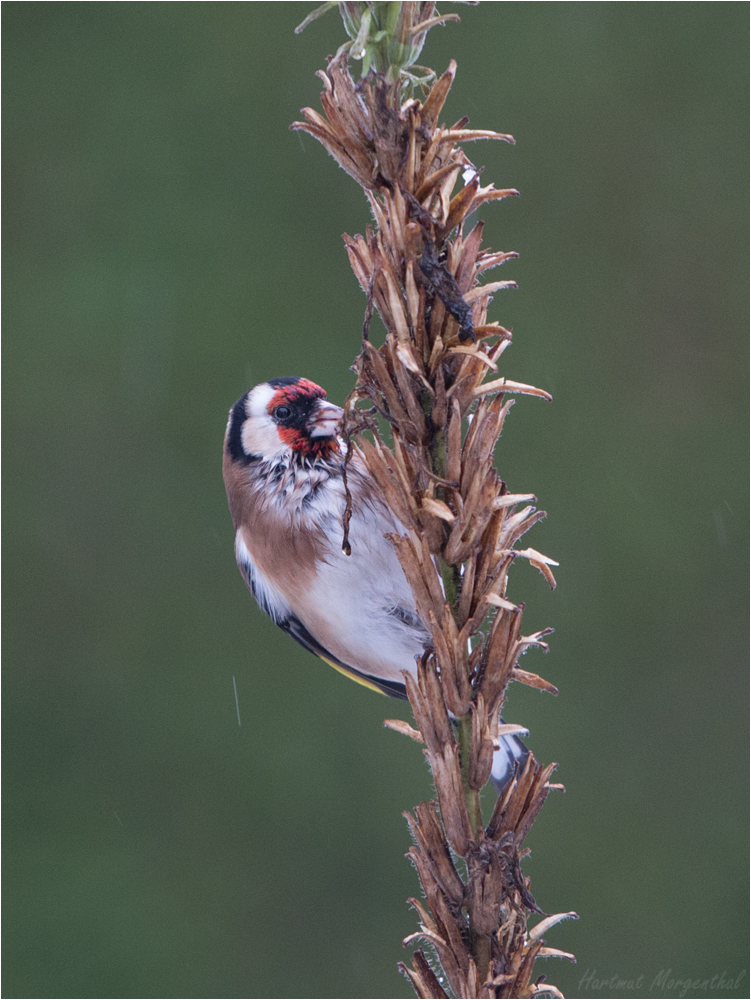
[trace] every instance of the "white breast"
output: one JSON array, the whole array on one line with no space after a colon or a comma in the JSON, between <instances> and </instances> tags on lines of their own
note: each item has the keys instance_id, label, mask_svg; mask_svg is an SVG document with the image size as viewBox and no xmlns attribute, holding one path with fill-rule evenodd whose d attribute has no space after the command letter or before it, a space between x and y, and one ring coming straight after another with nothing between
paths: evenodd
<instances>
[{"instance_id":1,"label":"white breast","mask_svg":"<svg viewBox=\"0 0 751 1000\"><path fill-rule=\"evenodd\" d=\"M291 533L313 531L327 539L325 556L317 561L314 575L293 593L271 582L253 563L252 555L238 534L237 559L251 564L247 571L259 602L278 622L288 608L320 644L343 663L359 671L381 679L403 682L403 671L416 672L415 657L421 655L429 638L417 615L413 596L390 541L383 535L404 532L383 501L366 488L368 475L353 462L350 480L354 503L349 530L351 556L342 551L345 493L341 476L290 467L267 475L263 503L276 523L283 522L283 530Z\"/></svg>"},{"instance_id":2,"label":"white breast","mask_svg":"<svg viewBox=\"0 0 751 1000\"><path fill-rule=\"evenodd\" d=\"M415 657L423 653L428 636L418 619L412 594L391 543L383 534L400 530L384 512L369 508L354 514L350 526L351 556L341 552L341 529L327 562L319 564L318 573L320 592L309 595L305 612L316 624L312 634L324 633L327 641L319 640L343 662L371 675L402 682L402 671L416 672Z\"/></svg>"}]
</instances>

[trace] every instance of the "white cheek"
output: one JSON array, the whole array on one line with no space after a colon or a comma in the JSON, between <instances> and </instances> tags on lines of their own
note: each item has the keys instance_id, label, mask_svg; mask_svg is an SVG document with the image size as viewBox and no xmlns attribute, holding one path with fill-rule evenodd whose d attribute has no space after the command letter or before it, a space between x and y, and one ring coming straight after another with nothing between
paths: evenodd
<instances>
[{"instance_id":1,"label":"white cheek","mask_svg":"<svg viewBox=\"0 0 751 1000\"><path fill-rule=\"evenodd\" d=\"M254 388L249 394L247 404L247 412L250 417L262 419L266 418L268 413L268 407L274 395L276 390L272 387L264 383Z\"/></svg>"},{"instance_id":2,"label":"white cheek","mask_svg":"<svg viewBox=\"0 0 751 1000\"><path fill-rule=\"evenodd\" d=\"M249 455L259 455L265 458L269 458L283 454L290 449L280 439L275 426L268 421L250 419L245 422L242 431L242 443L245 453Z\"/></svg>"}]
</instances>

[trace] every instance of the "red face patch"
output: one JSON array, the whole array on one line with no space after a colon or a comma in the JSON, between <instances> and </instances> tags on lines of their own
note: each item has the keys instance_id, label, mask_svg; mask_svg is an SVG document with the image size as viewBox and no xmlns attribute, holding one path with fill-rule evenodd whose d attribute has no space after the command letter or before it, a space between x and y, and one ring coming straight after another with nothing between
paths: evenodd
<instances>
[{"instance_id":1,"label":"red face patch","mask_svg":"<svg viewBox=\"0 0 751 1000\"><path fill-rule=\"evenodd\" d=\"M307 433L296 428L278 427L279 437L296 452L306 458L321 458L326 460L339 451L338 441L333 437L322 437L311 439Z\"/></svg>"},{"instance_id":2,"label":"red face patch","mask_svg":"<svg viewBox=\"0 0 751 1000\"><path fill-rule=\"evenodd\" d=\"M302 458L327 460L340 451L336 437L321 437L311 438L305 429L299 426L286 426L280 421L277 426L279 438ZM277 389L267 407L267 412L272 415L279 406L293 407L303 400L313 401L319 399L326 399L326 391L312 381L300 378L293 384L282 386Z\"/></svg>"},{"instance_id":3,"label":"red face patch","mask_svg":"<svg viewBox=\"0 0 751 1000\"><path fill-rule=\"evenodd\" d=\"M267 411L270 413L278 406L291 403L300 398L326 398L326 391L315 383L306 379L301 378L296 383L278 388L267 407Z\"/></svg>"}]
</instances>

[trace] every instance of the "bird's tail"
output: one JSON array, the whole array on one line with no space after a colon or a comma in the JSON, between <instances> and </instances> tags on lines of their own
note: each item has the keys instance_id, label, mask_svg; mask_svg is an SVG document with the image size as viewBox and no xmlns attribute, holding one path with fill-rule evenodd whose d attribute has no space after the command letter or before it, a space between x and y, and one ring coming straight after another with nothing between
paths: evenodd
<instances>
[{"instance_id":1,"label":"bird's tail","mask_svg":"<svg viewBox=\"0 0 751 1000\"><path fill-rule=\"evenodd\" d=\"M499 736L500 749L494 752L491 775L491 780L499 795L503 792L514 774L517 765L520 773L524 767L530 751L516 733ZM499 724L504 725L504 721L501 716ZM528 735L526 729L523 734Z\"/></svg>"}]
</instances>

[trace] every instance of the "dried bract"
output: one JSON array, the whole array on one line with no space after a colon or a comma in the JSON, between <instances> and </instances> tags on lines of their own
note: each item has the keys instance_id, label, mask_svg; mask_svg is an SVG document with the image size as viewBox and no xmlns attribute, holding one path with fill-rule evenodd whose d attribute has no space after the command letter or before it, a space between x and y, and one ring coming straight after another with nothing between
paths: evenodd
<instances>
[{"instance_id":1,"label":"dried bract","mask_svg":"<svg viewBox=\"0 0 751 1000\"><path fill-rule=\"evenodd\" d=\"M508 597L508 573L516 558L528 559L554 587L553 560L530 548L517 548L520 538L543 516L531 494L510 494L494 466L495 448L515 393L551 399L547 392L499 374L499 359L512 338L509 331L486 318L493 295L514 285L513 280L479 284L481 274L517 256L482 247L482 222L468 229L467 220L482 204L518 193L479 184L480 173L462 149L464 143L486 138L514 142L509 135L466 128L466 119L450 127L438 123L457 68L453 61L423 100L401 101L400 83L372 73L356 84L349 74L346 51L332 60L323 74L322 114L305 108L305 121L292 126L312 134L365 191L375 222L361 235L343 237L352 268L367 298L366 333L356 364L357 386L345 409L346 430L404 530L390 537L432 641L414 677L404 675L417 729L390 719L386 725L422 743L435 781L437 802L422 803L407 817L415 841L409 853L423 887L425 903L412 900L421 928L404 943L421 938L433 951L444 974L439 977L421 949L414 953L412 967L401 966L420 997L524 997L561 994L533 978L535 959L543 953L546 920L528 933L527 916L538 909L520 865L521 845L550 790L553 765L542 768L530 754L497 801L488 825L483 825L479 793L490 777L494 749L504 734L498 716L512 679L556 694L554 686L518 666L520 656L530 647L548 648L542 640L551 630L521 635L523 607ZM357 434L364 399L390 425L390 445L371 422L371 440ZM371 309L376 308L388 333L379 348L366 337ZM461 878L453 859L463 858L467 880Z\"/></svg>"}]
</instances>

